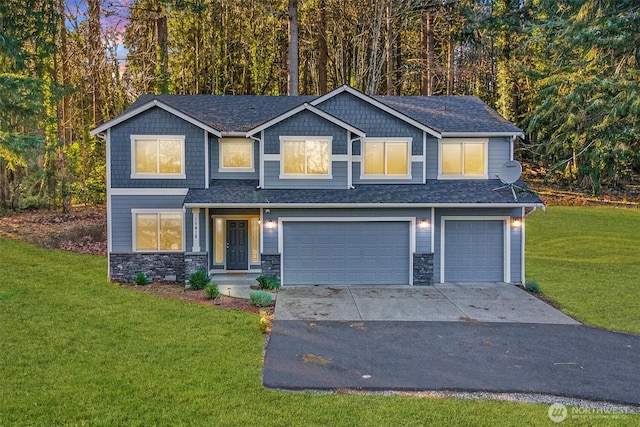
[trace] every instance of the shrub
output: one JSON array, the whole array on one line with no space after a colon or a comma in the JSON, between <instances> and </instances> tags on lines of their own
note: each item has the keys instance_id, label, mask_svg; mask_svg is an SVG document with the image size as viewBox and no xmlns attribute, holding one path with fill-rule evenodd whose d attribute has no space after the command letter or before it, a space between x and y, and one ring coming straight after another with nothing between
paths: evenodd
<instances>
[{"instance_id":1,"label":"shrub","mask_svg":"<svg viewBox=\"0 0 640 427\"><path fill-rule=\"evenodd\" d=\"M263 333L269 333L271 329L271 327L273 320L273 314L271 314L267 311L261 309L259 313L260 317L258 325L258 329Z\"/></svg>"},{"instance_id":2,"label":"shrub","mask_svg":"<svg viewBox=\"0 0 640 427\"><path fill-rule=\"evenodd\" d=\"M206 298L209 299L215 299L219 297L221 295L217 285L218 284L212 283L205 287L204 292Z\"/></svg>"},{"instance_id":3,"label":"shrub","mask_svg":"<svg viewBox=\"0 0 640 427\"><path fill-rule=\"evenodd\" d=\"M201 290L205 288L209 285L210 281L211 280L207 274L204 270L199 270L189 275L189 279L190 289L197 290Z\"/></svg>"},{"instance_id":4,"label":"shrub","mask_svg":"<svg viewBox=\"0 0 640 427\"><path fill-rule=\"evenodd\" d=\"M532 281L529 281L525 283L525 288L529 291L533 293L539 293L541 289L540 290L540 286L537 283Z\"/></svg>"},{"instance_id":5,"label":"shrub","mask_svg":"<svg viewBox=\"0 0 640 427\"><path fill-rule=\"evenodd\" d=\"M147 275L143 272L137 272L134 277L133 281L135 285L142 286L146 286L144 285L148 284L148 279Z\"/></svg>"},{"instance_id":6,"label":"shrub","mask_svg":"<svg viewBox=\"0 0 640 427\"><path fill-rule=\"evenodd\" d=\"M268 292L262 291L251 291L249 296L253 304L258 307L265 307L271 304L272 300L272 296Z\"/></svg>"},{"instance_id":7,"label":"shrub","mask_svg":"<svg viewBox=\"0 0 640 427\"><path fill-rule=\"evenodd\" d=\"M260 289L275 290L279 289L280 287L280 283L277 279L275 275L266 276L262 275L256 278L259 284L260 288Z\"/></svg>"}]
</instances>

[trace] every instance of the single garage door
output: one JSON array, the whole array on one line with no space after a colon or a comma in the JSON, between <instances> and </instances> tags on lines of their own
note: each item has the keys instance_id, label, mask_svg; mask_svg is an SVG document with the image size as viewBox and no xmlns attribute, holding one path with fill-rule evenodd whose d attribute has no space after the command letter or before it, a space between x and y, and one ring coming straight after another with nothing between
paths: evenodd
<instances>
[{"instance_id":1,"label":"single garage door","mask_svg":"<svg viewBox=\"0 0 640 427\"><path fill-rule=\"evenodd\" d=\"M348 284L383 285L391 284L398 285L409 285L410 249L410 222L285 222L283 226L283 285L344 285Z\"/></svg>"},{"instance_id":2,"label":"single garage door","mask_svg":"<svg viewBox=\"0 0 640 427\"><path fill-rule=\"evenodd\" d=\"M500 220L445 220L444 280L452 282L482 282L495 281L500 282L504 281L504 221Z\"/></svg>"}]
</instances>

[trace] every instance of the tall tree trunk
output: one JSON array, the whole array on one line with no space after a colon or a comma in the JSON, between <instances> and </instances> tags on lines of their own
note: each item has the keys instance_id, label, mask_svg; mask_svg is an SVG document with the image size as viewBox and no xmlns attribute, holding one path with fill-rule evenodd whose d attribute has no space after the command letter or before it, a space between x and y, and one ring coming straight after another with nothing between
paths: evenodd
<instances>
[{"instance_id":1,"label":"tall tree trunk","mask_svg":"<svg viewBox=\"0 0 640 427\"><path fill-rule=\"evenodd\" d=\"M89 45L90 52L89 53L90 60L89 79L91 89L92 107L93 125L96 126L102 122L102 115L101 110L102 106L100 80L101 62L103 51L101 44L100 7L100 0L88 0L88 13ZM66 54L63 53L62 61L66 61Z\"/></svg>"},{"instance_id":2,"label":"tall tree trunk","mask_svg":"<svg viewBox=\"0 0 640 427\"><path fill-rule=\"evenodd\" d=\"M391 0L387 0L386 9L386 73L387 95L394 95L393 80L393 51L392 28L392 19L391 15L392 11L392 4Z\"/></svg>"},{"instance_id":3,"label":"tall tree trunk","mask_svg":"<svg viewBox=\"0 0 640 427\"><path fill-rule=\"evenodd\" d=\"M318 11L318 91L320 95L327 93L327 68L328 58L326 14L326 0L319 0Z\"/></svg>"},{"instance_id":4,"label":"tall tree trunk","mask_svg":"<svg viewBox=\"0 0 640 427\"><path fill-rule=\"evenodd\" d=\"M433 96L433 79L434 57L434 38L432 24L432 15L431 11L426 11L422 17L422 23L421 27L422 31L422 47L424 66L421 77L421 95L426 96Z\"/></svg>"},{"instance_id":5,"label":"tall tree trunk","mask_svg":"<svg viewBox=\"0 0 640 427\"><path fill-rule=\"evenodd\" d=\"M454 42L453 35L450 35L448 39L447 54L447 96L453 95L454 89Z\"/></svg>"},{"instance_id":6,"label":"tall tree trunk","mask_svg":"<svg viewBox=\"0 0 640 427\"><path fill-rule=\"evenodd\" d=\"M158 15L156 19L157 43L157 65L156 69L157 85L157 92L163 94L168 93L168 82L169 78L168 73L168 30L167 17L163 10L161 5L158 5L157 11Z\"/></svg>"},{"instance_id":7,"label":"tall tree trunk","mask_svg":"<svg viewBox=\"0 0 640 427\"><path fill-rule=\"evenodd\" d=\"M299 49L298 38L299 34L298 23L298 0L288 0L289 34L289 44L288 79L288 96L297 96L299 93L298 84L299 78Z\"/></svg>"}]
</instances>

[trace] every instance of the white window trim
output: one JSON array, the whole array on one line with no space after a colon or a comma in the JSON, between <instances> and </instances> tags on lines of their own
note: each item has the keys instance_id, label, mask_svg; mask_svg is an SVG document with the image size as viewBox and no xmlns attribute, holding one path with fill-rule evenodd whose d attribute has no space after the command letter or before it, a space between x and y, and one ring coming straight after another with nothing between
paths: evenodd
<instances>
[{"instance_id":1,"label":"white window trim","mask_svg":"<svg viewBox=\"0 0 640 427\"><path fill-rule=\"evenodd\" d=\"M219 146L219 172L244 172L248 173L255 172L254 151L254 141L250 139L246 138L221 138L218 140ZM251 148L250 153L250 167L223 167L223 154L224 150L223 148L224 144L229 142L240 142L250 144Z\"/></svg>"},{"instance_id":2,"label":"white window trim","mask_svg":"<svg viewBox=\"0 0 640 427\"><path fill-rule=\"evenodd\" d=\"M132 219L132 252L137 253L184 253L186 248L185 211L182 209L131 209ZM136 214L161 214L163 213L171 213L175 214L178 213L182 215L182 250L163 250L159 249L155 250L137 250L137 229ZM158 228L160 223L158 221ZM159 235L158 240L159 242Z\"/></svg>"},{"instance_id":3,"label":"white window trim","mask_svg":"<svg viewBox=\"0 0 640 427\"><path fill-rule=\"evenodd\" d=\"M185 168L185 135L130 135L131 144L130 142L131 156L131 179L186 179ZM142 139L151 140L155 139L157 143L160 139L173 140L179 140L182 146L181 155L181 173L137 173L135 169L136 161L135 148L136 140L144 140Z\"/></svg>"},{"instance_id":4,"label":"white window trim","mask_svg":"<svg viewBox=\"0 0 640 427\"><path fill-rule=\"evenodd\" d=\"M458 180L467 179L489 179L488 166L488 152L489 140L486 138L483 139L479 138L451 138L449 139L440 139L438 143L438 179L454 179ZM448 143L462 144L469 143L480 143L484 144L484 167L485 173L481 175L450 174L442 174L442 145ZM463 152L462 162L464 165L464 150Z\"/></svg>"},{"instance_id":5,"label":"white window trim","mask_svg":"<svg viewBox=\"0 0 640 427\"><path fill-rule=\"evenodd\" d=\"M411 168L413 159L412 152L412 138L363 138L361 144L361 153L360 160L361 158L360 179L363 180L381 180L379 179L387 180L408 179L412 179ZM390 175L385 172L384 174L365 174L365 146L367 142L385 142L385 152L384 167L387 168L386 147L386 142L406 142L408 151L407 160L407 174L403 175Z\"/></svg>"},{"instance_id":6,"label":"white window trim","mask_svg":"<svg viewBox=\"0 0 640 427\"><path fill-rule=\"evenodd\" d=\"M333 178L332 173L332 168L333 156L332 152L333 144L333 136L280 136L280 152L279 156L280 164L280 172L279 179L303 179L308 180L331 179ZM287 141L305 141L308 140L329 141L329 147L328 172L326 175L312 174L286 174L284 171L284 143Z\"/></svg>"}]
</instances>

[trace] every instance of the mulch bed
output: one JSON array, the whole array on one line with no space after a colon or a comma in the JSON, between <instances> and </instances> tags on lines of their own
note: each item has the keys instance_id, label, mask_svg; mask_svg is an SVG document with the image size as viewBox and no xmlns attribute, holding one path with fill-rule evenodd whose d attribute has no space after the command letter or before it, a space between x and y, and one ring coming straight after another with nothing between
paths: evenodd
<instances>
[{"instance_id":1,"label":"mulch bed","mask_svg":"<svg viewBox=\"0 0 640 427\"><path fill-rule=\"evenodd\" d=\"M204 290L194 290L186 289L183 285L171 283L151 283L144 286L140 286L128 284L122 284L121 287L135 291L149 293L161 296L185 301L201 305L225 309L246 311L251 313L258 314L262 311L272 316L274 309L274 304L268 307L257 307L252 304L250 300L225 296L221 296L213 300L207 299L204 294Z\"/></svg>"}]
</instances>

